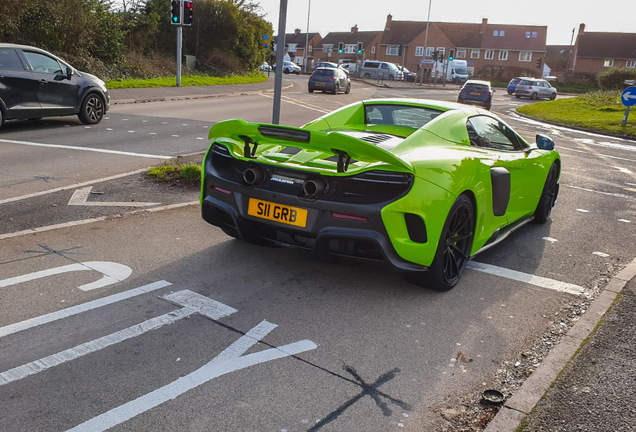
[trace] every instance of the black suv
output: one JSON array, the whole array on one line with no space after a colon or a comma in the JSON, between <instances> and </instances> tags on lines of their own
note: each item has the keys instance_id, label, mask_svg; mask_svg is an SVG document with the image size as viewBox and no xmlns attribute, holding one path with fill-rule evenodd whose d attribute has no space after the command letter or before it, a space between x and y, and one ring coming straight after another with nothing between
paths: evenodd
<instances>
[{"instance_id":1,"label":"black suv","mask_svg":"<svg viewBox=\"0 0 636 432\"><path fill-rule=\"evenodd\" d=\"M98 78L87 73L78 71L62 60L46 51L30 46L0 43L0 127L6 119L37 119L48 116L56 116L77 115L83 124L99 124L109 107L110 98L104 82Z\"/></svg>"}]
</instances>

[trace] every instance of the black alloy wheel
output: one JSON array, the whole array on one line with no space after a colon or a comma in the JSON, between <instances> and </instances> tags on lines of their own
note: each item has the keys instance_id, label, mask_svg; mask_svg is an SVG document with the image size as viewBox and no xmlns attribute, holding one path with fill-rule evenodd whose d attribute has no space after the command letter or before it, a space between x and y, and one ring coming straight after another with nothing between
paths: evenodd
<instances>
[{"instance_id":1,"label":"black alloy wheel","mask_svg":"<svg viewBox=\"0 0 636 432\"><path fill-rule=\"evenodd\" d=\"M536 210L534 214L534 222L542 224L546 222L549 219L552 209L556 202L559 190L558 177L558 167L556 162L554 162L550 169Z\"/></svg>"},{"instance_id":2,"label":"black alloy wheel","mask_svg":"<svg viewBox=\"0 0 636 432\"><path fill-rule=\"evenodd\" d=\"M85 124L95 124L99 123L102 119L105 113L104 103L101 97L95 93L90 93L86 98L82 104L78 116L81 122Z\"/></svg>"},{"instance_id":3,"label":"black alloy wheel","mask_svg":"<svg viewBox=\"0 0 636 432\"><path fill-rule=\"evenodd\" d=\"M469 260L474 235L475 221L474 207L471 200L465 195L460 195L451 208L449 212L440 237L435 257L427 272L419 273L411 273L406 276L408 281L438 291L447 291L454 287L459 281Z\"/></svg>"}]
</instances>

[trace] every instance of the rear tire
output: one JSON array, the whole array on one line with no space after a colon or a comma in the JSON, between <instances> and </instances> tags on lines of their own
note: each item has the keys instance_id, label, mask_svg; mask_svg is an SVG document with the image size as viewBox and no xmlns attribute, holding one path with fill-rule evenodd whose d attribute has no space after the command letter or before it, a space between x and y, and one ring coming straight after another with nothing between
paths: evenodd
<instances>
[{"instance_id":1,"label":"rear tire","mask_svg":"<svg viewBox=\"0 0 636 432\"><path fill-rule=\"evenodd\" d=\"M102 119L105 113L105 106L103 99L99 95L95 93L91 93L86 97L81 106L78 116L81 122L85 124L95 124L99 123Z\"/></svg>"},{"instance_id":2,"label":"rear tire","mask_svg":"<svg viewBox=\"0 0 636 432\"><path fill-rule=\"evenodd\" d=\"M550 169L537 207L534 214L534 222L541 224L545 223L549 219L552 209L556 202L559 190L558 177L558 167L556 162L554 162Z\"/></svg>"},{"instance_id":3,"label":"rear tire","mask_svg":"<svg viewBox=\"0 0 636 432\"><path fill-rule=\"evenodd\" d=\"M369 73L365 73L364 76L365 79L370 79L370 77L371 77Z\"/></svg>"},{"instance_id":4,"label":"rear tire","mask_svg":"<svg viewBox=\"0 0 636 432\"><path fill-rule=\"evenodd\" d=\"M438 291L447 291L454 287L460 279L470 258L475 226L475 216L472 202L468 196L463 194L459 196L451 208L445 221L439 241L435 257L427 272L418 273L411 273L406 275L406 279L412 283Z\"/></svg>"},{"instance_id":5,"label":"rear tire","mask_svg":"<svg viewBox=\"0 0 636 432\"><path fill-rule=\"evenodd\" d=\"M339 90L339 85L337 82L334 87L333 94L336 95L338 94Z\"/></svg>"},{"instance_id":6,"label":"rear tire","mask_svg":"<svg viewBox=\"0 0 636 432\"><path fill-rule=\"evenodd\" d=\"M531 98L533 100L539 99L538 98L538 94L536 93L532 93Z\"/></svg>"},{"instance_id":7,"label":"rear tire","mask_svg":"<svg viewBox=\"0 0 636 432\"><path fill-rule=\"evenodd\" d=\"M351 90L351 84L349 83L346 88L345 93L345 94L349 94Z\"/></svg>"},{"instance_id":8,"label":"rear tire","mask_svg":"<svg viewBox=\"0 0 636 432\"><path fill-rule=\"evenodd\" d=\"M312 93L315 91L312 89L307 90L310 92L308 93Z\"/></svg>"}]
</instances>

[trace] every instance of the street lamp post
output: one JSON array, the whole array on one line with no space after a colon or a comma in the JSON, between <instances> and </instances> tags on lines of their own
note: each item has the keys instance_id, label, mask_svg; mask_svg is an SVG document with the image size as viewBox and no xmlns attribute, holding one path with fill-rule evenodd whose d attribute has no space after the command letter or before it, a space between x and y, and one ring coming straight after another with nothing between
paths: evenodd
<instances>
[{"instance_id":1,"label":"street lamp post","mask_svg":"<svg viewBox=\"0 0 636 432\"><path fill-rule=\"evenodd\" d=\"M307 23L306 34L306 40L304 52L304 72L308 71L307 65L308 59L308 52L309 30L310 13L311 5L311 0L309 0L308 7Z\"/></svg>"}]
</instances>

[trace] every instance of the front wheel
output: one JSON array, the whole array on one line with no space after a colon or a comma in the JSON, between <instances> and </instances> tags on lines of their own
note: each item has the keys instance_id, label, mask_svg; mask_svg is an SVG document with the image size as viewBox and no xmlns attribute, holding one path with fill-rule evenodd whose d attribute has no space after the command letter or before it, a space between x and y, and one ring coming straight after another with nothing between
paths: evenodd
<instances>
[{"instance_id":1,"label":"front wheel","mask_svg":"<svg viewBox=\"0 0 636 432\"><path fill-rule=\"evenodd\" d=\"M412 273L407 275L407 280L412 283L430 288L439 291L447 291L454 287L460 279L470 258L470 253L472 245L475 226L475 216L472 201L465 195L460 195L451 208L449 212L443 227L434 259L427 272L421 273Z\"/></svg>"},{"instance_id":2,"label":"front wheel","mask_svg":"<svg viewBox=\"0 0 636 432\"><path fill-rule=\"evenodd\" d=\"M557 163L553 163L550 169L537 207L534 214L534 222L542 224L546 222L550 216L552 209L556 202L559 190L558 177L558 168Z\"/></svg>"},{"instance_id":3,"label":"front wheel","mask_svg":"<svg viewBox=\"0 0 636 432\"><path fill-rule=\"evenodd\" d=\"M370 79L370 77L371 77L369 73L365 73L364 76L365 79Z\"/></svg>"},{"instance_id":4,"label":"front wheel","mask_svg":"<svg viewBox=\"0 0 636 432\"><path fill-rule=\"evenodd\" d=\"M556 93L552 93L550 96L550 100L555 100L556 98Z\"/></svg>"},{"instance_id":5,"label":"front wheel","mask_svg":"<svg viewBox=\"0 0 636 432\"><path fill-rule=\"evenodd\" d=\"M105 111L104 103L101 97L95 93L92 93L86 97L81 106L78 116L81 122L85 124L95 124L99 123L102 119L104 115Z\"/></svg>"}]
</instances>

